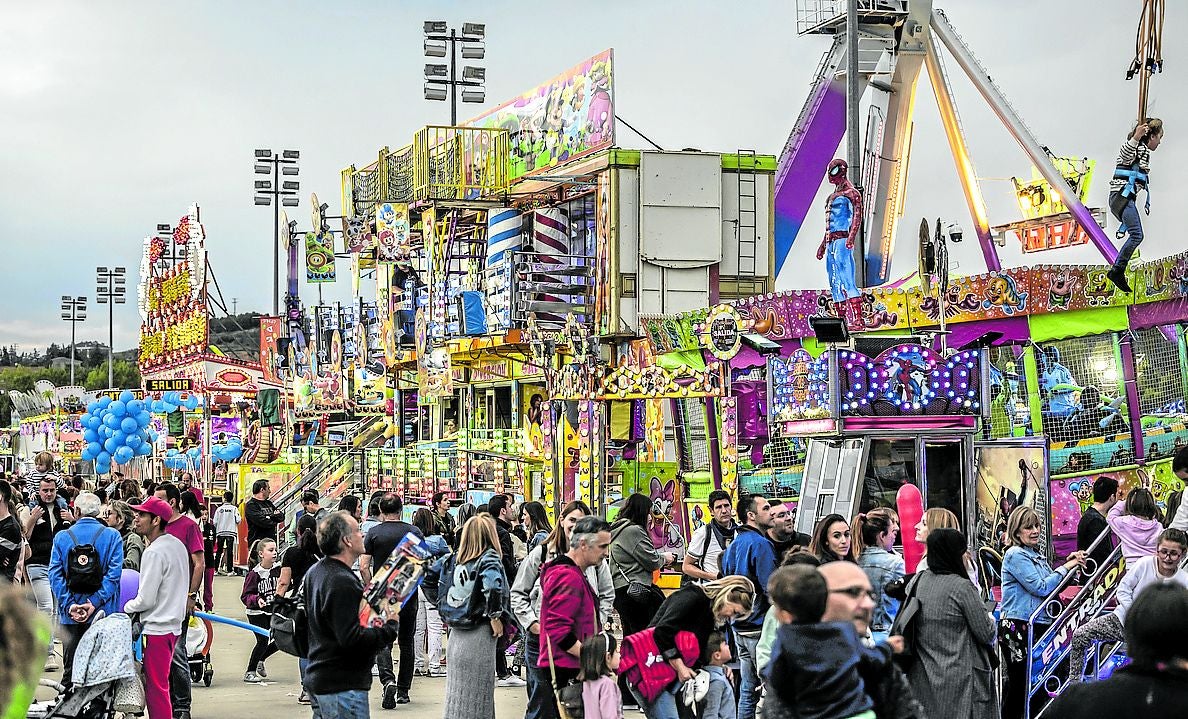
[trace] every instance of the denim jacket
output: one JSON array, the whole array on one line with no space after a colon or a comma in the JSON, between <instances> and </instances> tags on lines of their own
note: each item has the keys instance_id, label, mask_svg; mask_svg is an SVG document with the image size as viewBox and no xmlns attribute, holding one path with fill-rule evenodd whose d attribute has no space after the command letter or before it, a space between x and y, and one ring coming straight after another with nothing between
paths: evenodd
<instances>
[{"instance_id":1,"label":"denim jacket","mask_svg":"<svg viewBox=\"0 0 1188 719\"><path fill-rule=\"evenodd\" d=\"M1057 587L1067 572L1063 566L1053 570L1047 560L1033 548L1012 546L1008 549L1003 559L1002 572L1002 599L1000 610L1002 618L1026 621L1043 604L1043 600ZM1050 623L1052 619L1041 617L1041 623Z\"/></svg>"},{"instance_id":2,"label":"denim jacket","mask_svg":"<svg viewBox=\"0 0 1188 719\"><path fill-rule=\"evenodd\" d=\"M875 632L888 632L899 607L899 601L886 595L885 588L888 583L905 576L905 563L903 557L882 547L872 546L864 549L857 562L869 579L875 592L879 595L879 601L874 609L871 630Z\"/></svg>"}]
</instances>

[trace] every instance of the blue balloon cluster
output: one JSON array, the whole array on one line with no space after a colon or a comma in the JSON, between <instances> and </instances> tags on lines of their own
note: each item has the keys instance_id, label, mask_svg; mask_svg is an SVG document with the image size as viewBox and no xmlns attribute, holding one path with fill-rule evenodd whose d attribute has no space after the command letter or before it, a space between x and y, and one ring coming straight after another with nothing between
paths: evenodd
<instances>
[{"instance_id":1,"label":"blue balloon cluster","mask_svg":"<svg viewBox=\"0 0 1188 719\"><path fill-rule=\"evenodd\" d=\"M144 401L136 399L131 391L125 389L115 401L105 396L89 404L81 420L85 445L81 453L82 460L94 461L96 473L103 474L110 472L112 463L124 465L136 456L152 455L152 443L157 440L157 433L149 427L151 420L150 410Z\"/></svg>"},{"instance_id":2,"label":"blue balloon cluster","mask_svg":"<svg viewBox=\"0 0 1188 719\"><path fill-rule=\"evenodd\" d=\"M162 414L168 414L183 408L188 411L193 411L197 409L199 405L199 399L197 395L191 393L183 400L180 392L172 391L163 394L161 399L152 400L148 405L149 410L153 413Z\"/></svg>"},{"instance_id":3,"label":"blue balloon cluster","mask_svg":"<svg viewBox=\"0 0 1188 719\"><path fill-rule=\"evenodd\" d=\"M192 447L184 452L172 448L168 450L164 459L164 463L167 468L178 470L197 469L202 459L202 453L199 447ZM226 462L233 462L243 454L242 440L238 436L233 436L224 444L218 444L212 445L212 453L214 458Z\"/></svg>"}]
</instances>

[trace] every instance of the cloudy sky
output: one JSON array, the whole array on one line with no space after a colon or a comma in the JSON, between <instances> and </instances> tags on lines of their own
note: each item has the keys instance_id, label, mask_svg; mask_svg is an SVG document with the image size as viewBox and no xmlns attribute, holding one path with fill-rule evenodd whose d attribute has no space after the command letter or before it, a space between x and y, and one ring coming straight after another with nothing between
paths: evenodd
<instances>
[{"instance_id":1,"label":"cloudy sky","mask_svg":"<svg viewBox=\"0 0 1188 719\"><path fill-rule=\"evenodd\" d=\"M309 190L337 206L339 169L370 162L380 147L406 144L420 125L448 121L448 105L421 99L421 22L426 19L486 22L489 107L610 46L616 50L616 113L664 147L728 151L746 147L778 155L803 102L827 38L795 35L795 4L789 0L647 0L608 0L591 4L498 0L454 2L287 0L93 1L0 4L0 239L9 267L0 286L0 343L36 346L69 341L69 326L58 318L59 295L91 295L90 320L79 328L79 339L106 339L106 315L93 301L97 265L124 265L136 276L142 239L159 222L173 222L195 201L202 205L210 257L226 297L236 297L239 311L270 309L272 210L252 206L252 149L258 147L301 149L302 206L295 216L306 226ZM1059 154L1093 156L1101 165L1092 204L1105 205L1105 176L1134 112L1137 87L1122 77L1132 53L1140 0L951 0L941 6L1042 142ZM1188 52L1173 39L1188 23L1188 3L1169 3L1164 75L1152 81L1150 111L1167 119L1168 138L1154 158L1155 193L1143 256L1169 255L1185 246L1174 223L1175 187L1188 186L1180 131ZM914 230L922 216L968 220L927 81L921 79L907 202L892 274L903 275L915 267ZM1018 219L1007 177L1030 175L1029 162L952 62L948 63L964 126L994 224ZM811 257L812 243L798 242L790 262L804 274L780 279L784 287L824 286L824 270ZM140 320L132 303L116 308L116 347L133 346ZM984 271L976 241L955 248L960 274ZM1032 257L1037 262L1093 262L1092 248ZM640 148L644 141L620 126L619 145ZM1004 265L1026 263L1016 247L1002 250Z\"/></svg>"}]
</instances>

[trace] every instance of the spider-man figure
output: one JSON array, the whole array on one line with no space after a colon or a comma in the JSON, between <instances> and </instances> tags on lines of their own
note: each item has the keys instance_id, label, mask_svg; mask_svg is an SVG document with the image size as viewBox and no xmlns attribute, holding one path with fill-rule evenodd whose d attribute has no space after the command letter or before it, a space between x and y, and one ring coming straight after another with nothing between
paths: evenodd
<instances>
[{"instance_id":1,"label":"spider-man figure","mask_svg":"<svg viewBox=\"0 0 1188 719\"><path fill-rule=\"evenodd\" d=\"M847 177L848 165L843 159L834 159L828 166L827 175L828 181L837 187L827 200L827 230L817 251L817 258L826 260L832 298L839 315L845 317L850 329L862 329L861 293L856 284L853 251L855 240L860 229L863 215L861 195Z\"/></svg>"}]
</instances>

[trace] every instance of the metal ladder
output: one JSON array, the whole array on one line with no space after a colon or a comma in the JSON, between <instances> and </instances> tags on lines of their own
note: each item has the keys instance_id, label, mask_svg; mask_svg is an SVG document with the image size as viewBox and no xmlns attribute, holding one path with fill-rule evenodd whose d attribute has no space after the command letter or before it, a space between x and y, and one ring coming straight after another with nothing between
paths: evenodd
<instances>
[{"instance_id":1,"label":"metal ladder","mask_svg":"<svg viewBox=\"0 0 1188 719\"><path fill-rule=\"evenodd\" d=\"M738 217L736 227L737 251L737 273L740 277L744 275L755 276L757 269L757 215L756 166L757 158L755 150L741 150L737 151L738 165Z\"/></svg>"}]
</instances>

